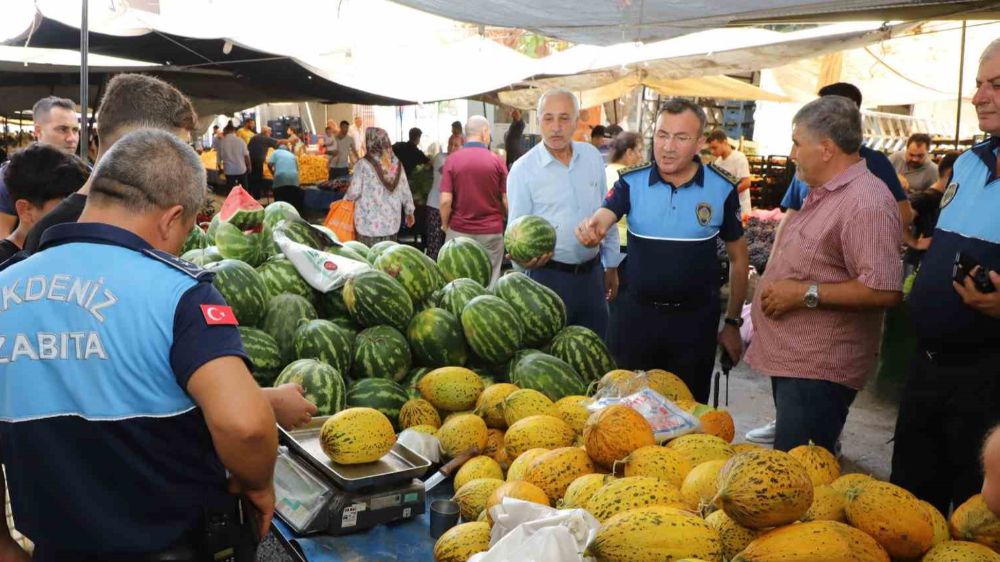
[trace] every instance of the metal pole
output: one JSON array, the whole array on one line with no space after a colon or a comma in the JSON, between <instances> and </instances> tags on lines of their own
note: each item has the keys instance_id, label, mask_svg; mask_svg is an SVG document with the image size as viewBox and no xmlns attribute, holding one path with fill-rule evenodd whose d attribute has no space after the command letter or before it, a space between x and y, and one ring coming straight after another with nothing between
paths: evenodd
<instances>
[{"instance_id":1,"label":"metal pole","mask_svg":"<svg viewBox=\"0 0 1000 562\"><path fill-rule=\"evenodd\" d=\"M964 77L964 66L966 38L966 21L963 19L962 26L960 56L959 76L957 92L957 110L955 132L955 145L956 151L959 147L960 135L960 125L962 109L962 85Z\"/></svg>"},{"instance_id":2,"label":"metal pole","mask_svg":"<svg viewBox=\"0 0 1000 562\"><path fill-rule=\"evenodd\" d=\"M89 104L88 95L89 83L88 60L89 42L88 19L88 0L82 0L82 15L80 31L80 52L81 56L80 73L80 106L81 110L80 141L78 147L80 156L84 161L88 161L89 134L88 108Z\"/></svg>"}]
</instances>

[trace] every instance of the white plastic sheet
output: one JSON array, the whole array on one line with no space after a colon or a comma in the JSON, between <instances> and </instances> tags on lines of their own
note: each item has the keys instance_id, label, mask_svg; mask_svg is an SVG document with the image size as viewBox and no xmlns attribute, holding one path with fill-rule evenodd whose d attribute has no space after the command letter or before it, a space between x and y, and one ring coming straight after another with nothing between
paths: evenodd
<instances>
[{"instance_id":1,"label":"white plastic sheet","mask_svg":"<svg viewBox=\"0 0 1000 562\"><path fill-rule=\"evenodd\" d=\"M504 498L503 502L491 509L490 514L495 522L491 532L491 550L473 556L469 562L580 562L585 560L583 553L598 531L600 524L594 517L582 509L560 510L534 503L512 498Z\"/></svg>"}]
</instances>

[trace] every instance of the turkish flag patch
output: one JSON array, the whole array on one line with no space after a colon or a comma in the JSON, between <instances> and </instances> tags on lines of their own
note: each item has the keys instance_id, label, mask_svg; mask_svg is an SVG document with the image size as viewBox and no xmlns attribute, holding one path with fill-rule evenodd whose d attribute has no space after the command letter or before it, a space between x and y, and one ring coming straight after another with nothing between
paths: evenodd
<instances>
[{"instance_id":1,"label":"turkish flag patch","mask_svg":"<svg viewBox=\"0 0 1000 562\"><path fill-rule=\"evenodd\" d=\"M206 304L200 306L207 325L238 325L237 319L230 306Z\"/></svg>"}]
</instances>

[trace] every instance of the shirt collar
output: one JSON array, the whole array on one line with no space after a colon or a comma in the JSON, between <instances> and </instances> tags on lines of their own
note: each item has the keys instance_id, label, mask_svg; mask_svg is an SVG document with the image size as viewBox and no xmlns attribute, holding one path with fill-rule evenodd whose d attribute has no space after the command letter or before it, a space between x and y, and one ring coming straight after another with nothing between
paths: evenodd
<instances>
[{"instance_id":1,"label":"shirt collar","mask_svg":"<svg viewBox=\"0 0 1000 562\"><path fill-rule=\"evenodd\" d=\"M463 148L468 147L470 147L487 148L485 144L477 141L467 141L463 146ZM548 152L547 149L546 152Z\"/></svg>"},{"instance_id":2,"label":"shirt collar","mask_svg":"<svg viewBox=\"0 0 1000 562\"><path fill-rule=\"evenodd\" d=\"M127 230L104 223L64 223L51 226L45 230L41 238L39 250L72 242L86 242L119 246L137 251L152 249L151 245L137 235Z\"/></svg>"},{"instance_id":3,"label":"shirt collar","mask_svg":"<svg viewBox=\"0 0 1000 562\"><path fill-rule=\"evenodd\" d=\"M545 167L554 161L563 164L556 159L542 142L538 145L540 149L539 160L541 167ZM580 151L577 146L578 143L571 141L572 151L571 159L569 165L571 166L580 157Z\"/></svg>"},{"instance_id":4,"label":"shirt collar","mask_svg":"<svg viewBox=\"0 0 1000 562\"><path fill-rule=\"evenodd\" d=\"M992 136L988 141L979 144L973 147L972 151L979 156L979 157L991 172L991 178L995 174L995 170L997 162L996 150L1000 145L1000 137L996 136Z\"/></svg>"},{"instance_id":5,"label":"shirt collar","mask_svg":"<svg viewBox=\"0 0 1000 562\"><path fill-rule=\"evenodd\" d=\"M828 191L834 191L839 189L850 183L867 170L867 161L862 157L858 162L850 166L839 174L821 186L823 188Z\"/></svg>"},{"instance_id":6,"label":"shirt collar","mask_svg":"<svg viewBox=\"0 0 1000 562\"><path fill-rule=\"evenodd\" d=\"M694 156L693 161L699 165L695 175L687 182L679 186L674 186L661 178L657 165L654 162L650 167L649 186L653 186L657 183L663 183L678 188L683 188L693 185L704 186L704 166L698 156Z\"/></svg>"}]
</instances>

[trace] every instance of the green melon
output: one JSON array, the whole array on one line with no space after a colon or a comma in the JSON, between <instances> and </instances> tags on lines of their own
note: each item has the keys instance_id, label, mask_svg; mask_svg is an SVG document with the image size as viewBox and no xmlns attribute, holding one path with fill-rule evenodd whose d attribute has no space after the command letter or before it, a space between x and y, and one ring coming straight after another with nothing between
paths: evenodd
<instances>
[{"instance_id":1,"label":"green melon","mask_svg":"<svg viewBox=\"0 0 1000 562\"><path fill-rule=\"evenodd\" d=\"M206 264L204 268L214 273L213 284L226 300L227 304L231 307L238 322L244 326L258 326L263 319L265 308L268 302L268 292L263 280L255 269L242 261L228 259Z\"/></svg>"},{"instance_id":2,"label":"green melon","mask_svg":"<svg viewBox=\"0 0 1000 562\"><path fill-rule=\"evenodd\" d=\"M318 311L323 318L331 320L339 318L347 318L352 320L348 309L343 299L343 287L332 290L326 293L318 293Z\"/></svg>"},{"instance_id":3,"label":"green melon","mask_svg":"<svg viewBox=\"0 0 1000 562\"><path fill-rule=\"evenodd\" d=\"M459 317L467 303L476 297L489 294L485 288L475 281L465 278L460 278L447 283L441 290L437 292L438 297L434 305L444 309Z\"/></svg>"},{"instance_id":4,"label":"green melon","mask_svg":"<svg viewBox=\"0 0 1000 562\"><path fill-rule=\"evenodd\" d=\"M411 398L422 398L421 394L416 387L421 378L434 369L429 367L417 367L410 370L401 384L405 389L410 397Z\"/></svg>"},{"instance_id":5,"label":"green melon","mask_svg":"<svg viewBox=\"0 0 1000 562\"><path fill-rule=\"evenodd\" d=\"M288 293L282 293L272 298L266 307L262 327L268 333L277 341L283 360L290 363L295 357L294 341L296 331L301 324L317 318L317 314L314 307L308 300L301 296Z\"/></svg>"},{"instance_id":6,"label":"green melon","mask_svg":"<svg viewBox=\"0 0 1000 562\"><path fill-rule=\"evenodd\" d=\"M333 367L323 362L313 359L301 359L291 363L284 368L274 382L275 387L288 383L297 383L303 387L305 398L317 406L317 416L332 415L345 408L346 398L345 383L340 373Z\"/></svg>"},{"instance_id":7,"label":"green melon","mask_svg":"<svg viewBox=\"0 0 1000 562\"><path fill-rule=\"evenodd\" d=\"M451 281L461 278L470 278L484 287L488 286L492 279L493 269L489 254L485 248L474 239L467 237L457 237L445 243L440 249L437 260L437 264L446 281Z\"/></svg>"},{"instance_id":8,"label":"green melon","mask_svg":"<svg viewBox=\"0 0 1000 562\"><path fill-rule=\"evenodd\" d=\"M200 266L204 267L209 263L220 261L225 259L218 251L217 247L213 246L208 246L202 249L194 249L183 253L180 257L184 260Z\"/></svg>"},{"instance_id":9,"label":"green melon","mask_svg":"<svg viewBox=\"0 0 1000 562\"><path fill-rule=\"evenodd\" d=\"M564 303L556 292L520 272L511 272L497 279L492 292L508 303L516 312L524 327L524 344L528 346L544 346L565 326L567 315Z\"/></svg>"},{"instance_id":10,"label":"green melon","mask_svg":"<svg viewBox=\"0 0 1000 562\"><path fill-rule=\"evenodd\" d=\"M315 291L301 276L290 260L279 254L268 258L257 270L261 275L271 297L284 293L289 293L298 295L313 301L316 297Z\"/></svg>"},{"instance_id":11,"label":"green melon","mask_svg":"<svg viewBox=\"0 0 1000 562\"><path fill-rule=\"evenodd\" d=\"M416 364L430 367L463 366L467 359L467 348L461 324L456 316L442 308L429 308L413 316L406 333Z\"/></svg>"},{"instance_id":12,"label":"green melon","mask_svg":"<svg viewBox=\"0 0 1000 562\"><path fill-rule=\"evenodd\" d=\"M206 235L208 239L210 245L215 245L215 237L218 227L221 223L219 216L219 214L215 214L212 218L206 231Z\"/></svg>"},{"instance_id":13,"label":"green melon","mask_svg":"<svg viewBox=\"0 0 1000 562\"><path fill-rule=\"evenodd\" d=\"M292 204L284 201L277 201L271 203L264 208L264 217L263 221L265 226L273 230L281 221L287 219L300 218L300 214Z\"/></svg>"},{"instance_id":14,"label":"green melon","mask_svg":"<svg viewBox=\"0 0 1000 562\"><path fill-rule=\"evenodd\" d=\"M476 355L489 364L500 364L506 362L523 343L523 328L513 308L500 298L490 295L474 297L463 309L460 319L467 342Z\"/></svg>"},{"instance_id":15,"label":"green melon","mask_svg":"<svg viewBox=\"0 0 1000 562\"><path fill-rule=\"evenodd\" d=\"M344 247L351 250L360 255L364 257L367 262L369 260L370 248L362 242L358 241L348 241L343 243Z\"/></svg>"},{"instance_id":16,"label":"green melon","mask_svg":"<svg viewBox=\"0 0 1000 562\"><path fill-rule=\"evenodd\" d=\"M325 251L329 253L366 264L369 263L364 255L346 246L340 246L334 245L326 248Z\"/></svg>"},{"instance_id":17,"label":"green melon","mask_svg":"<svg viewBox=\"0 0 1000 562\"><path fill-rule=\"evenodd\" d=\"M341 373L350 373L353 354L354 333L327 320L316 319L303 323L296 330L293 342L296 359L313 358L325 362L336 368Z\"/></svg>"},{"instance_id":18,"label":"green melon","mask_svg":"<svg viewBox=\"0 0 1000 562\"><path fill-rule=\"evenodd\" d=\"M254 267L260 265L266 257L263 246L263 236L259 233L243 232L232 224L223 222L218 227L215 237L215 242L220 254L226 258L240 260Z\"/></svg>"},{"instance_id":19,"label":"green melon","mask_svg":"<svg viewBox=\"0 0 1000 562\"><path fill-rule=\"evenodd\" d=\"M543 353L541 350L529 348L521 349L515 352L505 366L504 373L508 381L512 379L514 367L521 359L528 355L536 353Z\"/></svg>"},{"instance_id":20,"label":"green melon","mask_svg":"<svg viewBox=\"0 0 1000 562\"><path fill-rule=\"evenodd\" d=\"M351 384L347 394L347 405L351 407L366 407L373 408L381 412L392 422L393 426L398 428L399 411L409 398L408 394L401 385L391 380L374 378L372 379L361 379Z\"/></svg>"},{"instance_id":21,"label":"green melon","mask_svg":"<svg viewBox=\"0 0 1000 562\"><path fill-rule=\"evenodd\" d=\"M556 230L549 221L542 217L535 215L525 215L515 219L508 224L504 234L504 244L512 259L518 262L524 263L554 251L556 242Z\"/></svg>"},{"instance_id":22,"label":"green melon","mask_svg":"<svg viewBox=\"0 0 1000 562\"><path fill-rule=\"evenodd\" d=\"M544 394L554 401L558 401L566 396L586 394L587 385L576 371L567 363L553 356L543 353L531 353L522 357L514 367L511 376L511 382L519 387L536 390Z\"/></svg>"},{"instance_id":23,"label":"green melon","mask_svg":"<svg viewBox=\"0 0 1000 562\"><path fill-rule=\"evenodd\" d=\"M245 326L240 326L239 331L244 348L253 365L252 373L260 386L265 387L271 386L284 365L277 343L268 333L256 328Z\"/></svg>"},{"instance_id":24,"label":"green melon","mask_svg":"<svg viewBox=\"0 0 1000 562\"><path fill-rule=\"evenodd\" d=\"M371 246L368 255L369 260L373 265L379 256L386 250L391 247L398 245L398 242L391 240L383 240L385 241L378 242Z\"/></svg>"},{"instance_id":25,"label":"green melon","mask_svg":"<svg viewBox=\"0 0 1000 562\"><path fill-rule=\"evenodd\" d=\"M262 225L265 215L264 207L242 187L238 185L232 188L226 198L218 215L221 222L231 224L241 231L257 228Z\"/></svg>"},{"instance_id":26,"label":"green melon","mask_svg":"<svg viewBox=\"0 0 1000 562\"><path fill-rule=\"evenodd\" d=\"M182 255L190 251L203 249L209 246L209 242L207 234L196 224L191 230L186 238L181 250Z\"/></svg>"},{"instance_id":27,"label":"green melon","mask_svg":"<svg viewBox=\"0 0 1000 562\"><path fill-rule=\"evenodd\" d=\"M359 324L366 327L381 325L389 325L404 331L414 313L412 299L402 285L386 273L378 270L365 270L349 277L343 288L343 301L352 318Z\"/></svg>"},{"instance_id":28,"label":"green melon","mask_svg":"<svg viewBox=\"0 0 1000 562\"><path fill-rule=\"evenodd\" d=\"M433 292L441 288L444 284L444 279L435 262L414 247L397 244L386 249L375 261L375 268L385 272L397 280L407 292L415 304L422 303L428 299Z\"/></svg>"},{"instance_id":29,"label":"green melon","mask_svg":"<svg viewBox=\"0 0 1000 562\"><path fill-rule=\"evenodd\" d=\"M355 379L374 378L384 378L398 381L403 379L411 367L412 363L410 348L405 336L393 327L384 325L367 328L358 334L355 341L352 372Z\"/></svg>"},{"instance_id":30,"label":"green melon","mask_svg":"<svg viewBox=\"0 0 1000 562\"><path fill-rule=\"evenodd\" d=\"M616 368L616 364L607 347L601 337L591 330L582 326L567 326L554 336L546 351L552 355L568 363L588 383L599 379L608 372Z\"/></svg>"},{"instance_id":31,"label":"green melon","mask_svg":"<svg viewBox=\"0 0 1000 562\"><path fill-rule=\"evenodd\" d=\"M292 241L303 244L317 250L322 250L328 246L325 235L318 231L306 221L300 218L289 218L279 221L277 226L273 228L273 232L282 232Z\"/></svg>"}]
</instances>

